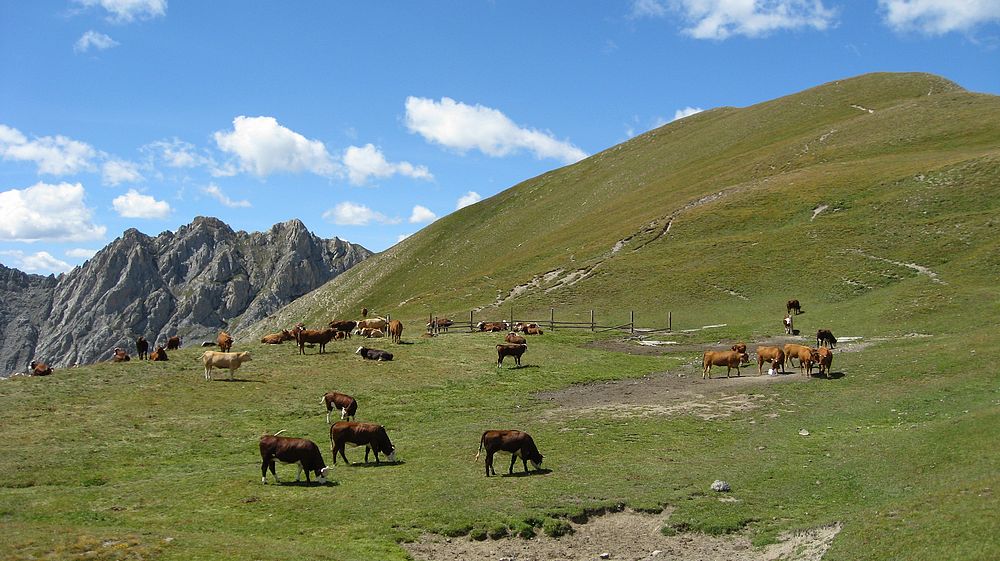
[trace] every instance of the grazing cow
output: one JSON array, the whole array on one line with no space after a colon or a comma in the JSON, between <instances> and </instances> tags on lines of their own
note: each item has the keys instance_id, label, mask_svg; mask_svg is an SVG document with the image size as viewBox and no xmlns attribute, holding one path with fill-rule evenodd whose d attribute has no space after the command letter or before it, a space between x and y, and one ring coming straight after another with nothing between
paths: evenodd
<instances>
[{"instance_id":1,"label":"grazing cow","mask_svg":"<svg viewBox=\"0 0 1000 561\"><path fill-rule=\"evenodd\" d=\"M226 353L215 351L205 351L202 356L202 360L205 370L205 380L209 381L213 380L212 371L215 368L225 368L229 369L229 379L232 380L234 373L243 363L251 361L251 357L250 352L232 352Z\"/></svg>"},{"instance_id":2,"label":"grazing cow","mask_svg":"<svg viewBox=\"0 0 1000 561\"><path fill-rule=\"evenodd\" d=\"M502 361L507 356L513 356L515 361L516 366L521 367L521 357L527 349L527 344L512 344L506 343L496 345L498 356L497 366L498 368L502 367Z\"/></svg>"},{"instance_id":3,"label":"grazing cow","mask_svg":"<svg viewBox=\"0 0 1000 561\"><path fill-rule=\"evenodd\" d=\"M113 351L112 362L121 362L130 361L130 355L122 349L117 347Z\"/></svg>"},{"instance_id":4,"label":"grazing cow","mask_svg":"<svg viewBox=\"0 0 1000 561\"><path fill-rule=\"evenodd\" d=\"M393 359L393 355L387 351L360 346L355 353L361 356L363 359L379 361L390 361Z\"/></svg>"},{"instance_id":5,"label":"grazing cow","mask_svg":"<svg viewBox=\"0 0 1000 561\"><path fill-rule=\"evenodd\" d=\"M135 341L137 353L137 358L140 360L144 360L148 358L148 354L149 344L147 340L142 336L138 336Z\"/></svg>"},{"instance_id":6,"label":"grazing cow","mask_svg":"<svg viewBox=\"0 0 1000 561\"><path fill-rule=\"evenodd\" d=\"M158 345L154 351L150 356L150 361L168 361L167 353L165 349L162 345Z\"/></svg>"},{"instance_id":7,"label":"grazing cow","mask_svg":"<svg viewBox=\"0 0 1000 561\"><path fill-rule=\"evenodd\" d=\"M304 470L307 482L310 482L310 471L316 475L317 483L326 484L325 476L329 468L325 464L318 445L312 441L305 439L266 434L261 436L259 446L262 462L261 467L262 483L266 484L266 473L269 468L276 483L280 483L275 470L275 460L290 464L294 463L298 465L296 480L297 482Z\"/></svg>"},{"instance_id":8,"label":"grazing cow","mask_svg":"<svg viewBox=\"0 0 1000 561\"><path fill-rule=\"evenodd\" d=\"M387 327L392 343L400 343L403 330L403 325L401 321L397 320L390 320Z\"/></svg>"},{"instance_id":9,"label":"grazing cow","mask_svg":"<svg viewBox=\"0 0 1000 561\"><path fill-rule=\"evenodd\" d=\"M825 346L829 346L831 349L836 347L837 340L830 330L826 329L818 329L816 337L817 343L817 347Z\"/></svg>"},{"instance_id":10,"label":"grazing cow","mask_svg":"<svg viewBox=\"0 0 1000 561\"><path fill-rule=\"evenodd\" d=\"M385 330L387 325L387 321L383 318L371 318L369 319L364 319L358 322L356 327L359 330L367 328L381 330Z\"/></svg>"},{"instance_id":11,"label":"grazing cow","mask_svg":"<svg viewBox=\"0 0 1000 561\"><path fill-rule=\"evenodd\" d=\"M799 361L799 369L804 373L811 376L813 365L819 362L818 350L800 345L795 356Z\"/></svg>"},{"instance_id":12,"label":"grazing cow","mask_svg":"<svg viewBox=\"0 0 1000 561\"><path fill-rule=\"evenodd\" d=\"M53 369L45 363L32 360L29 364L27 371L28 375L35 376L45 376L53 374Z\"/></svg>"},{"instance_id":13,"label":"grazing cow","mask_svg":"<svg viewBox=\"0 0 1000 561\"><path fill-rule=\"evenodd\" d=\"M785 354L783 350L777 347L763 346L758 346L756 351L759 375L763 374L763 365L765 362L770 363L774 366L780 366L782 374L785 372Z\"/></svg>"},{"instance_id":14,"label":"grazing cow","mask_svg":"<svg viewBox=\"0 0 1000 561\"><path fill-rule=\"evenodd\" d=\"M786 315L783 320L784 331L786 335L792 335L794 331L793 324L793 320L791 315Z\"/></svg>"},{"instance_id":15,"label":"grazing cow","mask_svg":"<svg viewBox=\"0 0 1000 561\"><path fill-rule=\"evenodd\" d=\"M455 323L453 321L447 318L438 318L435 323L435 320L429 321L426 325L428 331L433 331L436 327L439 331L443 331L447 332L450 326L451 326Z\"/></svg>"},{"instance_id":16,"label":"grazing cow","mask_svg":"<svg viewBox=\"0 0 1000 561\"><path fill-rule=\"evenodd\" d=\"M261 339L261 343L266 344L281 344L285 341L294 340L294 336L287 330L282 329L280 332L266 335Z\"/></svg>"},{"instance_id":17,"label":"grazing cow","mask_svg":"<svg viewBox=\"0 0 1000 561\"><path fill-rule=\"evenodd\" d=\"M543 330L537 326L532 326L530 325L526 327L524 332L528 335L543 335Z\"/></svg>"},{"instance_id":18,"label":"grazing cow","mask_svg":"<svg viewBox=\"0 0 1000 561\"><path fill-rule=\"evenodd\" d=\"M833 356L832 350L825 347L820 347L817 349L818 359L818 367L820 375L825 375L828 380L831 376L831 371Z\"/></svg>"},{"instance_id":19,"label":"grazing cow","mask_svg":"<svg viewBox=\"0 0 1000 561\"><path fill-rule=\"evenodd\" d=\"M220 348L220 352L230 352L232 345L234 340L229 334L222 330L217 337L217 344Z\"/></svg>"},{"instance_id":20,"label":"grazing cow","mask_svg":"<svg viewBox=\"0 0 1000 561\"><path fill-rule=\"evenodd\" d=\"M513 468L518 457L523 461L524 473L528 473L527 461L530 461L536 470L540 470L543 458L529 433L517 430L486 430L481 437L479 451L476 457L477 462L484 448L487 454L485 460L486 476L497 475L493 466L493 457L496 452L500 451L512 454L509 470L508 474L513 474Z\"/></svg>"},{"instance_id":21,"label":"grazing cow","mask_svg":"<svg viewBox=\"0 0 1000 561\"><path fill-rule=\"evenodd\" d=\"M166 348L169 350L176 350L180 348L181 344L181 338L175 335L168 338Z\"/></svg>"},{"instance_id":22,"label":"grazing cow","mask_svg":"<svg viewBox=\"0 0 1000 561\"><path fill-rule=\"evenodd\" d=\"M337 392L328 392L323 397L321 403L325 404L327 409L326 422L330 424L330 412L335 408L341 412L341 420L350 419L354 419L357 409L357 401L351 396Z\"/></svg>"},{"instance_id":23,"label":"grazing cow","mask_svg":"<svg viewBox=\"0 0 1000 561\"><path fill-rule=\"evenodd\" d=\"M505 336L505 342L513 344L526 344L526 339L522 336L518 335L516 332L512 331Z\"/></svg>"},{"instance_id":24,"label":"grazing cow","mask_svg":"<svg viewBox=\"0 0 1000 561\"><path fill-rule=\"evenodd\" d=\"M334 464L337 464L337 453L339 452L346 464L350 465L344 451L345 445L349 443L354 446L365 445L365 463L367 463L370 450L374 453L376 465L380 463L379 454L385 454L389 462L395 462L395 450L383 426L373 423L365 423L349 421L339 421L330 426L330 438Z\"/></svg>"},{"instance_id":25,"label":"grazing cow","mask_svg":"<svg viewBox=\"0 0 1000 561\"><path fill-rule=\"evenodd\" d=\"M737 351L730 350L728 351L706 351L703 356L703 379L711 378L711 366L727 366L727 378L730 377L731 370L735 368L740 377L740 365L744 362L748 361L748 354Z\"/></svg>"},{"instance_id":26,"label":"grazing cow","mask_svg":"<svg viewBox=\"0 0 1000 561\"><path fill-rule=\"evenodd\" d=\"M350 320L334 320L328 323L328 327L332 328L339 332L345 333L348 338L352 330L356 328L358 322ZM346 337L336 337L338 340Z\"/></svg>"},{"instance_id":27,"label":"grazing cow","mask_svg":"<svg viewBox=\"0 0 1000 561\"><path fill-rule=\"evenodd\" d=\"M319 353L325 353L325 345L334 338L336 331L332 328L328 328L321 330L306 330L297 325L291 332L294 336L299 348L300 354L305 354L304 350L306 343L315 343L319 344Z\"/></svg>"},{"instance_id":28,"label":"grazing cow","mask_svg":"<svg viewBox=\"0 0 1000 561\"><path fill-rule=\"evenodd\" d=\"M796 315L801 313L801 307L799 301L796 299L792 299L787 301L786 306L786 313L790 316L793 310L796 314Z\"/></svg>"}]
</instances>

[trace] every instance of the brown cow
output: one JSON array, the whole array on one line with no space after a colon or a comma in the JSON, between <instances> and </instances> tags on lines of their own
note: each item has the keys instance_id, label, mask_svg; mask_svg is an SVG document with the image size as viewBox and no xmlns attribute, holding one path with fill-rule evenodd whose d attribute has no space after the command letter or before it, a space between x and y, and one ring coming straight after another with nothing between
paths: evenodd
<instances>
[{"instance_id":1,"label":"brown cow","mask_svg":"<svg viewBox=\"0 0 1000 561\"><path fill-rule=\"evenodd\" d=\"M344 337L336 337L337 339L341 339L349 337L352 330L356 328L358 322L350 320L333 320L328 323L328 327L332 328L347 335Z\"/></svg>"},{"instance_id":2,"label":"brown cow","mask_svg":"<svg viewBox=\"0 0 1000 561\"><path fill-rule=\"evenodd\" d=\"M230 352L232 345L234 340L229 334L222 330L217 337L217 344L220 348L220 352Z\"/></svg>"},{"instance_id":3,"label":"brown cow","mask_svg":"<svg viewBox=\"0 0 1000 561\"><path fill-rule=\"evenodd\" d=\"M521 367L521 357L527 349L527 344L497 344L496 346L498 357L497 368L502 367L502 361L507 356L513 356L517 367Z\"/></svg>"},{"instance_id":4,"label":"brown cow","mask_svg":"<svg viewBox=\"0 0 1000 561\"><path fill-rule=\"evenodd\" d=\"M117 363L131 360L129 354L120 348L117 347L113 350L112 361Z\"/></svg>"},{"instance_id":5,"label":"brown cow","mask_svg":"<svg viewBox=\"0 0 1000 561\"><path fill-rule=\"evenodd\" d=\"M365 463L368 462L369 450L374 452L376 465L380 463L379 454L386 454L388 461L395 462L395 449L382 425L349 421L339 421L330 426L330 438L334 463L335 465L338 451L346 464L351 465L344 452L345 445L349 443L355 446L365 445Z\"/></svg>"},{"instance_id":6,"label":"brown cow","mask_svg":"<svg viewBox=\"0 0 1000 561\"><path fill-rule=\"evenodd\" d=\"M266 335L261 339L261 343L266 344L281 344L285 341L294 340L294 336L287 330L282 329L280 332Z\"/></svg>"},{"instance_id":7,"label":"brown cow","mask_svg":"<svg viewBox=\"0 0 1000 561\"><path fill-rule=\"evenodd\" d=\"M358 404L356 400L351 396L337 392L328 392L323 397L321 403L325 404L327 409L326 422L330 424L330 412L335 408L341 412L341 420L349 419L353 419L356 413Z\"/></svg>"},{"instance_id":8,"label":"brown cow","mask_svg":"<svg viewBox=\"0 0 1000 561\"><path fill-rule=\"evenodd\" d=\"M434 320L429 321L426 325L428 331L432 331L436 328L438 330L447 332L450 326L454 325L454 321L447 318L438 318L436 321Z\"/></svg>"},{"instance_id":9,"label":"brown cow","mask_svg":"<svg viewBox=\"0 0 1000 561\"><path fill-rule=\"evenodd\" d=\"M305 330L297 325L292 331L299 348L300 354L305 354L304 348L306 343L315 343L319 344L319 353L325 353L325 345L334 338L336 331L332 328L328 328L321 330Z\"/></svg>"},{"instance_id":10,"label":"brown cow","mask_svg":"<svg viewBox=\"0 0 1000 561\"><path fill-rule=\"evenodd\" d=\"M526 339L522 336L518 335L517 333L512 331L505 336L505 342L512 344L526 344Z\"/></svg>"},{"instance_id":11,"label":"brown cow","mask_svg":"<svg viewBox=\"0 0 1000 561\"><path fill-rule=\"evenodd\" d=\"M400 343L401 337L403 330L403 325L401 321L397 320L392 320L388 322L387 329L393 343Z\"/></svg>"},{"instance_id":12,"label":"brown cow","mask_svg":"<svg viewBox=\"0 0 1000 561\"><path fill-rule=\"evenodd\" d=\"M505 322L486 322L482 321L477 324L477 329L481 332L496 332L505 331L509 330L509 325Z\"/></svg>"},{"instance_id":13,"label":"brown cow","mask_svg":"<svg viewBox=\"0 0 1000 561\"><path fill-rule=\"evenodd\" d=\"M150 361L168 361L167 353L165 349L162 345L158 345L154 351L150 356Z\"/></svg>"},{"instance_id":14,"label":"brown cow","mask_svg":"<svg viewBox=\"0 0 1000 561\"><path fill-rule=\"evenodd\" d=\"M817 349L818 359L819 375L825 375L828 380L831 376L831 371L833 356L832 350L825 347L821 347Z\"/></svg>"},{"instance_id":15,"label":"brown cow","mask_svg":"<svg viewBox=\"0 0 1000 561\"><path fill-rule=\"evenodd\" d=\"M790 316L793 310L797 315L801 313L801 307L799 301L796 299L792 299L787 301L786 306L786 313Z\"/></svg>"},{"instance_id":16,"label":"brown cow","mask_svg":"<svg viewBox=\"0 0 1000 561\"><path fill-rule=\"evenodd\" d=\"M180 348L181 344L181 338L175 335L168 338L166 348L169 350L176 350Z\"/></svg>"},{"instance_id":17,"label":"brown cow","mask_svg":"<svg viewBox=\"0 0 1000 561\"><path fill-rule=\"evenodd\" d=\"M747 345L743 342L739 342L731 347L731 350L738 352L742 354L747 354Z\"/></svg>"},{"instance_id":18,"label":"brown cow","mask_svg":"<svg viewBox=\"0 0 1000 561\"><path fill-rule=\"evenodd\" d=\"M512 454L509 474L513 474L513 467L518 457L523 461L524 473L528 473L527 461L531 461L536 470L540 470L543 458L529 433L517 430L486 430L481 437L479 451L476 457L477 462L484 448L486 452L485 464L486 476L497 475L493 466L493 455L499 451L507 452Z\"/></svg>"},{"instance_id":19,"label":"brown cow","mask_svg":"<svg viewBox=\"0 0 1000 561\"><path fill-rule=\"evenodd\" d=\"M517 332L522 332L526 333L529 328L536 328L538 327L537 323L517 322L511 330Z\"/></svg>"},{"instance_id":20,"label":"brown cow","mask_svg":"<svg viewBox=\"0 0 1000 561\"><path fill-rule=\"evenodd\" d=\"M147 340L142 336L138 336L135 341L137 352L137 357L140 361L148 358L148 352L149 344Z\"/></svg>"},{"instance_id":21,"label":"brown cow","mask_svg":"<svg viewBox=\"0 0 1000 561\"><path fill-rule=\"evenodd\" d=\"M731 370L735 368L740 377L740 365L744 362L748 361L748 354L730 350L728 351L706 351L703 356L703 379L711 378L711 366L727 366L727 378L730 377Z\"/></svg>"},{"instance_id":22,"label":"brown cow","mask_svg":"<svg viewBox=\"0 0 1000 561\"><path fill-rule=\"evenodd\" d=\"M275 470L275 459L285 463L294 463L298 465L296 482L305 470L307 482L310 482L310 472L314 472L317 477L317 483L326 484L325 476L329 468L325 464L318 446L312 441L305 439L266 434L261 436L259 443L259 447L262 460L261 468L262 476L262 483L266 484L266 473L269 468L274 478L276 483L280 483Z\"/></svg>"},{"instance_id":23,"label":"brown cow","mask_svg":"<svg viewBox=\"0 0 1000 561\"><path fill-rule=\"evenodd\" d=\"M759 375L762 375L763 371L763 364L766 362L771 363L775 366L780 366L782 374L785 372L785 354L783 350L777 347L763 346L759 346L756 350L758 365Z\"/></svg>"},{"instance_id":24,"label":"brown cow","mask_svg":"<svg viewBox=\"0 0 1000 561\"><path fill-rule=\"evenodd\" d=\"M532 326L528 325L524 332L528 335L542 335L543 331L540 327L536 326Z\"/></svg>"},{"instance_id":25,"label":"brown cow","mask_svg":"<svg viewBox=\"0 0 1000 561\"><path fill-rule=\"evenodd\" d=\"M810 376L814 364L819 362L819 356L817 350L809 347L798 346L797 352L793 356L798 359L800 364L798 368L806 374ZM788 363L791 363L790 358Z\"/></svg>"},{"instance_id":26,"label":"brown cow","mask_svg":"<svg viewBox=\"0 0 1000 561\"><path fill-rule=\"evenodd\" d=\"M53 369L45 363L32 360L28 366L28 375L35 376L45 376L53 374Z\"/></svg>"},{"instance_id":27,"label":"brown cow","mask_svg":"<svg viewBox=\"0 0 1000 561\"><path fill-rule=\"evenodd\" d=\"M357 323L355 334L362 329L368 328L370 329L385 330L387 325L387 320L379 317L380 318L374 318L364 319L358 322Z\"/></svg>"}]
</instances>

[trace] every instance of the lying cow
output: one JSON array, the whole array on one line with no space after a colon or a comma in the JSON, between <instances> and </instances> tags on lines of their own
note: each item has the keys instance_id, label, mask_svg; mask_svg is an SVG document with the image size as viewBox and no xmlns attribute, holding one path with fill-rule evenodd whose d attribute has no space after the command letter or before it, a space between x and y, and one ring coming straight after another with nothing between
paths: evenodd
<instances>
[{"instance_id":1,"label":"lying cow","mask_svg":"<svg viewBox=\"0 0 1000 561\"><path fill-rule=\"evenodd\" d=\"M512 331L505 336L505 342L512 344L526 344L526 339L522 336L518 335L516 332Z\"/></svg>"},{"instance_id":2,"label":"lying cow","mask_svg":"<svg viewBox=\"0 0 1000 561\"><path fill-rule=\"evenodd\" d=\"M341 420L349 419L353 419L356 413L358 404L356 400L351 396L337 392L328 392L323 397L321 403L325 404L327 409L326 422L330 424L330 413L335 408L341 412Z\"/></svg>"},{"instance_id":3,"label":"lying cow","mask_svg":"<svg viewBox=\"0 0 1000 561\"><path fill-rule=\"evenodd\" d=\"M486 322L482 321L477 324L477 329L481 332L496 332L505 331L509 330L509 325L505 322Z\"/></svg>"},{"instance_id":4,"label":"lying cow","mask_svg":"<svg viewBox=\"0 0 1000 561\"><path fill-rule=\"evenodd\" d=\"M45 376L53 374L53 369L45 363L32 360L29 364L27 371L28 375L33 376Z\"/></svg>"},{"instance_id":5,"label":"lying cow","mask_svg":"<svg viewBox=\"0 0 1000 561\"><path fill-rule=\"evenodd\" d=\"M113 351L111 361L117 363L121 362L130 361L130 357L128 353L122 349L117 346Z\"/></svg>"},{"instance_id":6,"label":"lying cow","mask_svg":"<svg viewBox=\"0 0 1000 561\"><path fill-rule=\"evenodd\" d=\"M368 463L369 451L374 452L376 465L380 463L379 454L385 454L389 462L395 462L395 450L383 426L372 423L364 423L348 421L339 421L330 426L330 438L334 464L336 464L338 451L346 464L350 465L344 451L346 444L354 446L365 445L365 463Z\"/></svg>"},{"instance_id":7,"label":"lying cow","mask_svg":"<svg viewBox=\"0 0 1000 561\"><path fill-rule=\"evenodd\" d=\"M485 464L486 476L497 475L493 466L493 455L499 451L511 453L511 461L508 474L513 474L513 468L518 457L522 460L525 473L528 472L527 462L530 461L536 470L540 470L543 459L529 433L517 430L486 430L481 437L479 451L476 457L477 462L484 448L486 452Z\"/></svg>"},{"instance_id":8,"label":"lying cow","mask_svg":"<svg viewBox=\"0 0 1000 561\"><path fill-rule=\"evenodd\" d=\"M511 331L518 332L522 332L526 333L529 328L536 328L538 327L537 323L516 322Z\"/></svg>"},{"instance_id":9,"label":"lying cow","mask_svg":"<svg viewBox=\"0 0 1000 561\"><path fill-rule=\"evenodd\" d=\"M310 471L317 476L317 483L326 484L325 476L329 468L325 464L318 446L312 441L305 439L266 434L261 436L259 446L262 462L261 467L262 483L266 484L266 473L269 468L276 483L280 483L275 470L275 460L290 464L294 463L298 465L296 481L298 481L303 471L305 471L307 483L310 481Z\"/></svg>"},{"instance_id":10,"label":"lying cow","mask_svg":"<svg viewBox=\"0 0 1000 561\"><path fill-rule=\"evenodd\" d=\"M202 360L205 368L205 380L209 381L213 380L212 371L215 368L225 368L229 369L229 379L232 380L235 371L238 370L243 363L251 361L250 351L225 353L216 351L205 351L202 356Z\"/></svg>"},{"instance_id":11,"label":"lying cow","mask_svg":"<svg viewBox=\"0 0 1000 561\"><path fill-rule=\"evenodd\" d=\"M366 338L383 338L384 334L382 330L373 328L361 328L358 334Z\"/></svg>"},{"instance_id":12,"label":"lying cow","mask_svg":"<svg viewBox=\"0 0 1000 561\"><path fill-rule=\"evenodd\" d=\"M525 334L530 335L543 335L543 330L539 327L537 325L533 326L529 326L524 330Z\"/></svg>"},{"instance_id":13,"label":"lying cow","mask_svg":"<svg viewBox=\"0 0 1000 561\"><path fill-rule=\"evenodd\" d=\"M783 350L777 347L763 346L759 346L756 351L759 375L763 375L763 365L768 362L774 367L780 366L781 372L785 374L785 354Z\"/></svg>"},{"instance_id":14,"label":"lying cow","mask_svg":"<svg viewBox=\"0 0 1000 561\"><path fill-rule=\"evenodd\" d=\"M392 353L383 350L368 348L361 346L356 350L356 354L360 355L363 358L368 360L385 361L391 361L393 357Z\"/></svg>"},{"instance_id":15,"label":"lying cow","mask_svg":"<svg viewBox=\"0 0 1000 561\"><path fill-rule=\"evenodd\" d=\"M149 359L152 361L168 361L167 353L165 349L162 345L158 345L152 354L151 352Z\"/></svg>"},{"instance_id":16,"label":"lying cow","mask_svg":"<svg viewBox=\"0 0 1000 561\"><path fill-rule=\"evenodd\" d=\"M521 367L521 357L527 349L527 344L513 344L507 343L496 345L496 349L498 354L497 368L503 367L502 366L503 359L507 356L513 356L515 361L516 366Z\"/></svg>"},{"instance_id":17,"label":"lying cow","mask_svg":"<svg viewBox=\"0 0 1000 561\"><path fill-rule=\"evenodd\" d=\"M836 338L829 329L819 329L816 336L817 347L828 346L831 348L836 348L837 339Z\"/></svg>"},{"instance_id":18,"label":"lying cow","mask_svg":"<svg viewBox=\"0 0 1000 561\"><path fill-rule=\"evenodd\" d=\"M261 343L266 344L281 344L285 341L294 340L294 336L287 330L284 329L279 332L266 335L261 339Z\"/></svg>"},{"instance_id":19,"label":"lying cow","mask_svg":"<svg viewBox=\"0 0 1000 561\"><path fill-rule=\"evenodd\" d=\"M743 362L747 362L749 357L746 353L742 353L738 351L728 350L730 351L706 351L703 356L703 379L711 379L711 366L727 366L727 378L730 377L732 369L736 369L738 376L741 376L740 370L740 366Z\"/></svg>"},{"instance_id":20,"label":"lying cow","mask_svg":"<svg viewBox=\"0 0 1000 561\"><path fill-rule=\"evenodd\" d=\"M384 331L387 326L387 319L378 317L380 318L374 318L364 319L358 322L356 326L358 330L367 328L370 329L375 329Z\"/></svg>"},{"instance_id":21,"label":"lying cow","mask_svg":"<svg viewBox=\"0 0 1000 561\"><path fill-rule=\"evenodd\" d=\"M833 355L832 350L825 347L819 347L817 350L819 375L825 375L828 380L831 376L831 371Z\"/></svg>"}]
</instances>

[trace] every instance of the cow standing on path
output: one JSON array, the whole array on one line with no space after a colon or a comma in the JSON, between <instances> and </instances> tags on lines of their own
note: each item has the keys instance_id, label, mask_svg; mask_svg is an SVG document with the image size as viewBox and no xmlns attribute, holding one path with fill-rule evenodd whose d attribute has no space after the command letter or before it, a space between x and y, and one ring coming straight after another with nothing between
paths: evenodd
<instances>
[{"instance_id":1,"label":"cow standing on path","mask_svg":"<svg viewBox=\"0 0 1000 561\"><path fill-rule=\"evenodd\" d=\"M731 350L729 351L706 351L703 356L703 379L711 379L711 366L727 366L727 379L731 374L731 370L735 368L739 377L741 376L740 367L744 362L748 362L749 358L747 353L738 351Z\"/></svg>"}]
</instances>

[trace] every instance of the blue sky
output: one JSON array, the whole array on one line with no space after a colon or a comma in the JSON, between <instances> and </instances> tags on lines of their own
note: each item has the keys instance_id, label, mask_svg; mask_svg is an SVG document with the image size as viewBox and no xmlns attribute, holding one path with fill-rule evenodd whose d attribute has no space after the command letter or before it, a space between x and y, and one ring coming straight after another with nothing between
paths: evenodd
<instances>
[{"instance_id":1,"label":"blue sky","mask_svg":"<svg viewBox=\"0 0 1000 561\"><path fill-rule=\"evenodd\" d=\"M831 81L873 71L921 71L942 75L973 91L1000 94L1000 0L683 0L585 1L293 2L126 0L0 1L0 263L34 273L66 272L131 227L152 235L187 224L197 215L217 216L239 230L258 231L295 217L321 237L337 236L379 251L456 209L695 111L721 106L746 106Z\"/></svg>"}]
</instances>

